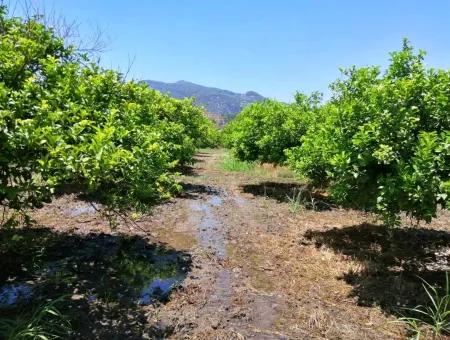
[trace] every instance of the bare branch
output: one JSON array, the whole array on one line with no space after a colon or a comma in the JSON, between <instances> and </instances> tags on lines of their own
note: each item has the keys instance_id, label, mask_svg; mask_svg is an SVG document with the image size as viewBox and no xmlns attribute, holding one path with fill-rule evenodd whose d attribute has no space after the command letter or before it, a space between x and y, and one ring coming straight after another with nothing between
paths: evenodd
<instances>
[{"instance_id":1,"label":"bare branch","mask_svg":"<svg viewBox=\"0 0 450 340\"><path fill-rule=\"evenodd\" d=\"M123 73L124 80L125 78L126 80L135 62L136 58L135 54L131 59L129 55L128 56L128 63L126 72Z\"/></svg>"},{"instance_id":2,"label":"bare branch","mask_svg":"<svg viewBox=\"0 0 450 340\"><path fill-rule=\"evenodd\" d=\"M73 46L78 52L88 54L94 56L102 53L107 50L110 40L106 38L103 30L97 25L88 31L92 32L88 35L81 33L81 23L75 20L69 22L63 15L58 13L54 7L48 8L41 3L31 0L8 0L8 5L5 0L1 0L0 4L5 5L8 9L8 13L11 17L15 15L18 7L20 7L21 16L26 20L35 20L40 22L46 26L52 28L55 35L63 40L67 46ZM14 6L11 6L11 2L14 2Z\"/></svg>"}]
</instances>

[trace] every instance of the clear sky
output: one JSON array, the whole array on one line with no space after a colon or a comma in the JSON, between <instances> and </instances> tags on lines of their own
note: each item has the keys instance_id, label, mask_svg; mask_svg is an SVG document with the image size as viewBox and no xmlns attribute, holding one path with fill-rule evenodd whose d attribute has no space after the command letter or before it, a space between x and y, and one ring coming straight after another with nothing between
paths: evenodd
<instances>
[{"instance_id":1,"label":"clear sky","mask_svg":"<svg viewBox=\"0 0 450 340\"><path fill-rule=\"evenodd\" d=\"M401 48L403 36L409 38L415 47L425 49L428 53L426 63L433 67L450 68L450 0L378 0L374 1L352 0L139 0L31 0L48 8L53 8L69 20L75 20L82 24L84 33L98 24L110 39L109 50L102 55L101 65L126 70L130 59L135 59L130 74L131 78L170 81L184 80L239 92L254 90L266 96L289 102L295 91L309 92L317 90L327 93L329 84L339 76L339 68L354 65L387 65L389 52Z\"/></svg>"}]
</instances>

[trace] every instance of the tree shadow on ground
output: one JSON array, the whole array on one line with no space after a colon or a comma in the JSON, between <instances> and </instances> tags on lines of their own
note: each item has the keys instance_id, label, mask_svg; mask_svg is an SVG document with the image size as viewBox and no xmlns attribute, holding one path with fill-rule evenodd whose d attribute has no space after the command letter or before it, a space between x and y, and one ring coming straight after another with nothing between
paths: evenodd
<instances>
[{"instance_id":1,"label":"tree shadow on ground","mask_svg":"<svg viewBox=\"0 0 450 340\"><path fill-rule=\"evenodd\" d=\"M310 185L293 182L277 182L265 181L255 184L247 184L241 186L242 191L246 193L250 193L256 196L260 196L278 200L276 201L285 203L296 200L308 209L318 210L316 211L330 210L332 206L328 199L322 191L316 189Z\"/></svg>"},{"instance_id":2,"label":"tree shadow on ground","mask_svg":"<svg viewBox=\"0 0 450 340\"><path fill-rule=\"evenodd\" d=\"M170 327L161 328L156 325L149 324L143 310L143 305L164 303L170 298L171 289L176 289L186 277L191 265L191 259L189 254L172 249L160 244L152 244L142 237L93 233L82 235L56 232L48 228L23 228L7 230L0 228L0 319L13 319L23 317L24 313L43 303L63 297L60 309L69 319L73 329L67 338L82 339L135 339L163 337L172 333Z\"/></svg>"},{"instance_id":3,"label":"tree shadow on ground","mask_svg":"<svg viewBox=\"0 0 450 340\"><path fill-rule=\"evenodd\" d=\"M305 235L306 239L312 240L317 247L325 246L337 252L348 256L362 264L362 270L348 272L341 277L344 281L353 286L351 296L356 297L359 305L368 306L380 306L386 313L398 315L405 314L404 307L412 308L420 304L429 304L429 300L424 291L421 278L434 285L442 286L445 280L445 271L450 270L450 233L443 231L424 228L404 228L392 229L384 226L369 224L362 224L339 229L335 228L327 231L307 231Z\"/></svg>"},{"instance_id":4,"label":"tree shadow on ground","mask_svg":"<svg viewBox=\"0 0 450 340\"><path fill-rule=\"evenodd\" d=\"M182 188L182 192L179 195L179 197L187 199L199 199L204 195L217 195L217 196L221 195L221 191L216 188L213 187L208 185L189 183L183 182L185 183L181 183Z\"/></svg>"},{"instance_id":5,"label":"tree shadow on ground","mask_svg":"<svg viewBox=\"0 0 450 340\"><path fill-rule=\"evenodd\" d=\"M174 168L174 172L177 172L185 176L196 177L200 176L199 175L196 168L195 169L194 164L204 163L205 162L202 158L194 157L192 161L192 163L179 165Z\"/></svg>"}]
</instances>

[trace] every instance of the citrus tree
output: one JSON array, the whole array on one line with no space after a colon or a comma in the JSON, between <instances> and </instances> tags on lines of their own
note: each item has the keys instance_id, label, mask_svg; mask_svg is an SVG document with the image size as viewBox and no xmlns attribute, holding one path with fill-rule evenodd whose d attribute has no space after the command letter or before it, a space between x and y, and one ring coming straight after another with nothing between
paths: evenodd
<instances>
[{"instance_id":1,"label":"citrus tree","mask_svg":"<svg viewBox=\"0 0 450 340\"><path fill-rule=\"evenodd\" d=\"M224 144L231 149L240 160L279 163L284 163L286 159L285 150L299 145L301 136L306 132L306 118L317 104L320 98L316 95L308 97L297 93L295 104L287 104L272 100L267 100L262 102L254 103L244 108L224 129Z\"/></svg>"},{"instance_id":2,"label":"citrus tree","mask_svg":"<svg viewBox=\"0 0 450 340\"><path fill-rule=\"evenodd\" d=\"M75 183L82 191L96 195L110 207L131 207L143 209L150 203L166 198L179 189L173 170L176 165L191 161L196 148L212 142L214 133L213 123L190 100L175 100L134 81L125 81L121 75L115 71L102 69L85 55L79 54L74 47L68 46L37 18L26 19L7 17L5 7L0 7L0 204L16 209L40 206L51 198L53 189Z\"/></svg>"},{"instance_id":3,"label":"citrus tree","mask_svg":"<svg viewBox=\"0 0 450 340\"><path fill-rule=\"evenodd\" d=\"M450 192L450 71L428 69L423 65L424 51L415 52L406 39L402 50L391 54L391 64L383 74L378 67L351 68L343 72L343 78L332 84L333 96L329 103L323 106L318 114L311 122L300 146L289 153L289 164L299 172L306 174L316 182L326 182L330 184L334 199L340 203L376 211L381 214L387 224L394 225L399 223L399 213L403 211L416 219L429 221L436 216L437 207L448 205Z\"/></svg>"}]
</instances>

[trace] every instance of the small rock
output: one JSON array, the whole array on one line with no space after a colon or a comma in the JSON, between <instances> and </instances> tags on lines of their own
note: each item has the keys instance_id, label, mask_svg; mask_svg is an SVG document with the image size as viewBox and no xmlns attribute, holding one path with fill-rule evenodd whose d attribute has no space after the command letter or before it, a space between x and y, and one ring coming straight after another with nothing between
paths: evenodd
<instances>
[{"instance_id":1,"label":"small rock","mask_svg":"<svg viewBox=\"0 0 450 340\"><path fill-rule=\"evenodd\" d=\"M83 299L84 297L84 295L80 294L74 294L71 296L71 300L77 301Z\"/></svg>"},{"instance_id":2,"label":"small rock","mask_svg":"<svg viewBox=\"0 0 450 340\"><path fill-rule=\"evenodd\" d=\"M212 319L211 322L211 326L213 329L217 329L218 328L220 324L220 320L218 319Z\"/></svg>"}]
</instances>

